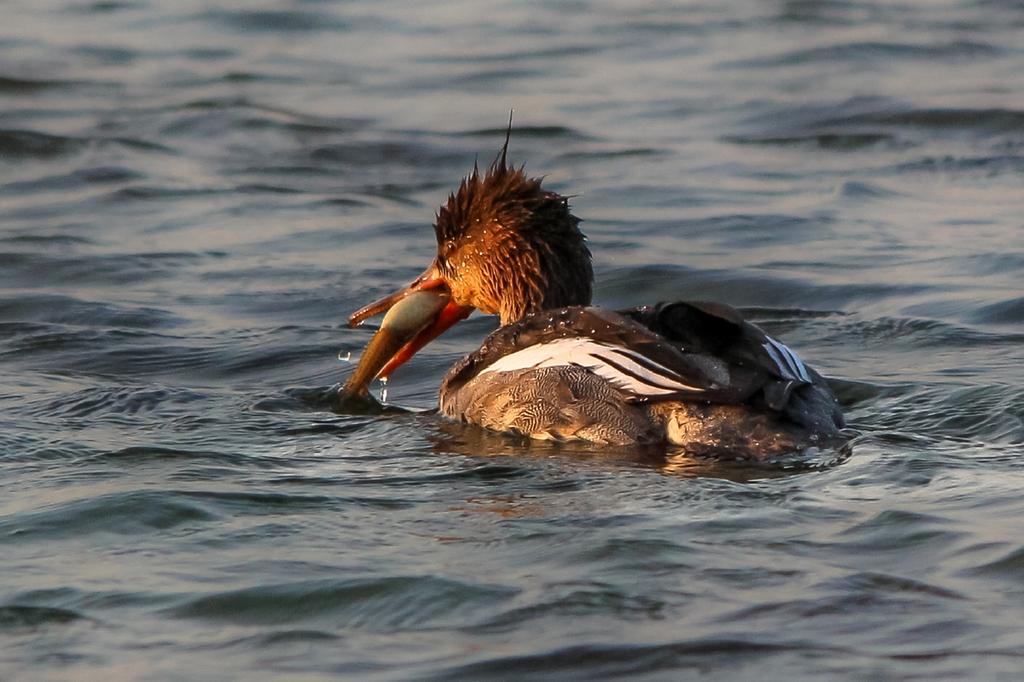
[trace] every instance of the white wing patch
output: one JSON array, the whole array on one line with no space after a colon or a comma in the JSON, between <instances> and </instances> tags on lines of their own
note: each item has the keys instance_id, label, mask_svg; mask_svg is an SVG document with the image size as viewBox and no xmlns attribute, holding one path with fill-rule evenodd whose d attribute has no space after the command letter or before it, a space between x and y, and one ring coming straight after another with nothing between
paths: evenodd
<instances>
[{"instance_id":1,"label":"white wing patch","mask_svg":"<svg viewBox=\"0 0 1024 682\"><path fill-rule=\"evenodd\" d=\"M480 375L491 372L504 372L535 368L576 365L588 369L617 387L639 396L666 395L682 391L703 392L703 388L685 383L683 377L676 372L630 349L604 344L584 337L558 339L526 348L504 356L481 371Z\"/></svg>"},{"instance_id":2,"label":"white wing patch","mask_svg":"<svg viewBox=\"0 0 1024 682\"><path fill-rule=\"evenodd\" d=\"M761 344L776 365L782 378L812 383L812 380L804 364L796 354L785 345L766 335L767 343Z\"/></svg>"}]
</instances>

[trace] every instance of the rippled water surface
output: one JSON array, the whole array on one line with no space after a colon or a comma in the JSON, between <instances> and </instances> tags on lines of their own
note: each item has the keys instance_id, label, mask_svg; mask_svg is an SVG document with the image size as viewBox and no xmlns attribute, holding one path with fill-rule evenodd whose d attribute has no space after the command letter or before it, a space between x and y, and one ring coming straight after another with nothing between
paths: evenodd
<instances>
[{"instance_id":1,"label":"rippled water surface","mask_svg":"<svg viewBox=\"0 0 1024 682\"><path fill-rule=\"evenodd\" d=\"M1024 8L1015 0L861 1L477 3L12 0L0 31L0 677L6 679L593 679L598 677L748 679L1020 679L1024 660ZM803 466L755 466L634 452L530 445L442 422L431 413L442 372L494 327L493 319L474 317L422 352L389 386L390 402L415 411L381 416L338 416L325 409L325 395L351 368L337 356L359 351L370 333L343 327L346 313L416 275L433 254L432 213L475 160L493 157L510 108L517 111L510 155L572 199L595 253L598 303L622 307L685 297L734 303L833 379L855 434L849 458Z\"/></svg>"}]
</instances>

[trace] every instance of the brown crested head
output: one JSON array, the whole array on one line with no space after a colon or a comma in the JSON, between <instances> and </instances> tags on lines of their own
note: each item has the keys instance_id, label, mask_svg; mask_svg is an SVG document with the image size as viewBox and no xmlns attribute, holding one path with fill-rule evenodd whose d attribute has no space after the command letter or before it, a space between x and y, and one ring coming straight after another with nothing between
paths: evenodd
<instances>
[{"instance_id":1,"label":"brown crested head","mask_svg":"<svg viewBox=\"0 0 1024 682\"><path fill-rule=\"evenodd\" d=\"M540 179L527 177L523 167L515 168L507 164L508 135L501 153L483 174L475 167L437 213L435 224L438 248L434 262L409 285L354 312L348 319L354 327L373 315L387 313L341 392L341 397L362 400L373 377L387 377L425 345L476 309L499 315L503 325L517 321L529 313L573 305L589 305L592 293L591 255L565 197L544 189Z\"/></svg>"},{"instance_id":2,"label":"brown crested head","mask_svg":"<svg viewBox=\"0 0 1024 682\"><path fill-rule=\"evenodd\" d=\"M438 211L435 224L438 247L435 267L451 291L452 299L460 305L474 307L486 313L499 315L503 325L513 322L532 312L572 305L587 305L591 302L593 277L590 252L578 227L580 220L571 213L567 197L543 189L541 179L528 177L523 167L510 167L506 162L507 140L502 152L483 174L476 167Z\"/></svg>"}]
</instances>

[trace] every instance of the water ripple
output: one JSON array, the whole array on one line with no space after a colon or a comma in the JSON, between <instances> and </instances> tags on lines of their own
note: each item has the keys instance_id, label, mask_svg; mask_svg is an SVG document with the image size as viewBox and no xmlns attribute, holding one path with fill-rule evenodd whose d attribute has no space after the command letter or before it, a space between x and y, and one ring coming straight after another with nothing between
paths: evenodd
<instances>
[{"instance_id":1,"label":"water ripple","mask_svg":"<svg viewBox=\"0 0 1024 682\"><path fill-rule=\"evenodd\" d=\"M141 535L165 531L179 526L213 521L217 516L203 506L173 498L163 493L150 491L133 491L108 495L102 495L76 500L44 510L20 514L13 518L0 519L0 536L7 538L5 542L48 541L96 533Z\"/></svg>"},{"instance_id":2,"label":"water ripple","mask_svg":"<svg viewBox=\"0 0 1024 682\"><path fill-rule=\"evenodd\" d=\"M597 644L552 649L538 654L497 658L482 662L448 669L428 679L478 679L500 673L518 679L542 679L553 674L563 680L590 680L602 677L624 677L671 671L698 674L725 668L735 673L764 659L782 654L792 654L802 657L824 657L833 652L830 648L816 646L807 642L766 643L747 639L707 638L647 645Z\"/></svg>"},{"instance_id":3,"label":"water ripple","mask_svg":"<svg viewBox=\"0 0 1024 682\"><path fill-rule=\"evenodd\" d=\"M514 596L516 592L500 586L476 585L429 576L393 576L367 579L315 581L263 586L194 598L170 610L171 615L182 618L197 618L248 624L280 625L312 619L329 622L337 627L387 631L395 629L423 628L458 622L477 610L502 602Z\"/></svg>"},{"instance_id":4,"label":"water ripple","mask_svg":"<svg viewBox=\"0 0 1024 682\"><path fill-rule=\"evenodd\" d=\"M8 631L22 629L34 629L51 625L58 625L81 620L85 617L75 611L66 609L47 607L12 605L0 606L0 631Z\"/></svg>"},{"instance_id":5,"label":"water ripple","mask_svg":"<svg viewBox=\"0 0 1024 682\"><path fill-rule=\"evenodd\" d=\"M949 42L923 45L899 42L885 42L871 41L833 44L827 46L789 51L775 56L729 62L725 65L732 68L758 68L798 66L818 62L852 61L865 62L896 59L945 60L990 59L1002 53L999 48L987 42L961 40Z\"/></svg>"},{"instance_id":6,"label":"water ripple","mask_svg":"<svg viewBox=\"0 0 1024 682\"><path fill-rule=\"evenodd\" d=\"M49 134L30 130L24 130L0 129L0 155L7 158L44 158L72 154L82 149L88 144L87 140L70 136Z\"/></svg>"}]
</instances>

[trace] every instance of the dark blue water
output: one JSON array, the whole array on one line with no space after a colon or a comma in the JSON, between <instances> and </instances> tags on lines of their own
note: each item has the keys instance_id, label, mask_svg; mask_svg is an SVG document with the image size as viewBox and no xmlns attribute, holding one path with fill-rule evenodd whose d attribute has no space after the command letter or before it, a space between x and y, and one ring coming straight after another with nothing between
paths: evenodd
<instances>
[{"instance_id":1,"label":"dark blue water","mask_svg":"<svg viewBox=\"0 0 1024 682\"><path fill-rule=\"evenodd\" d=\"M183 2L46 0L5 5L0 50L0 678L13 680L444 679L1020 679L1024 655L1024 8L1012 1L634 3ZM343 327L347 313L417 274L433 254L432 213L473 163L493 157L512 107L517 111L510 156L572 199L596 257L598 303L623 307L675 298L717 299L736 305L833 379L855 435L849 457L794 466L755 466L635 452L529 445L445 423L429 412L443 371L494 327L492 319L471 318L420 354L389 385L389 400L417 413L350 417L326 411L323 395L351 369L337 355L359 351L370 333Z\"/></svg>"}]
</instances>

